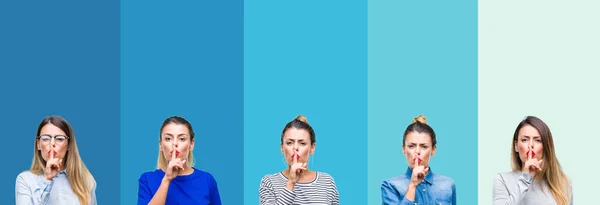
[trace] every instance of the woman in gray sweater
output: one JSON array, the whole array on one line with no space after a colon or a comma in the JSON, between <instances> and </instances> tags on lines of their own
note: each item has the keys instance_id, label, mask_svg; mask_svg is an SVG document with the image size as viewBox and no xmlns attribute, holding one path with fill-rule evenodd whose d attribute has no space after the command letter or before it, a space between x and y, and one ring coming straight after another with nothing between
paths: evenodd
<instances>
[{"instance_id":1,"label":"woman in gray sweater","mask_svg":"<svg viewBox=\"0 0 600 205\"><path fill-rule=\"evenodd\" d=\"M498 174L495 179L493 189L493 205L516 205L551 204L564 205L573 204L573 197L571 184L567 176L562 169L555 154L553 139L549 127L539 118L532 116L528 116L518 125L514 133L511 149L511 163L513 171Z\"/></svg>"}]
</instances>

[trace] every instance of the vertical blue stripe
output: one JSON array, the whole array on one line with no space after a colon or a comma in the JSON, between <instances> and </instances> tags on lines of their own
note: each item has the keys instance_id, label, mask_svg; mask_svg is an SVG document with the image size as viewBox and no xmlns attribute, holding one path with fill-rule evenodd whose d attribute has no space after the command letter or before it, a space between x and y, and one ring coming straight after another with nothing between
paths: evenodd
<instances>
[{"instance_id":1,"label":"vertical blue stripe","mask_svg":"<svg viewBox=\"0 0 600 205\"><path fill-rule=\"evenodd\" d=\"M300 114L307 116L309 123L315 128L317 143L315 153L309 160L309 169L329 173L335 179L342 204L367 204L366 192L367 188L367 148L366 144L367 126L367 48L366 1L246 1L244 8L244 151L244 204L259 204L258 191L261 178L266 175L282 171L288 167L280 150L281 132L285 124Z\"/></svg>"},{"instance_id":2,"label":"vertical blue stripe","mask_svg":"<svg viewBox=\"0 0 600 205\"><path fill-rule=\"evenodd\" d=\"M61 115L72 125L77 141L78 149L85 164L98 182L96 193L98 204L117 204L120 195L119 180L119 145L118 141L120 128L119 113L119 63L120 59L119 40L119 2L112 0L88 2L50 2L0 1L0 98L2 102L0 122L5 140L3 152L8 161L0 173L0 196L6 204L15 204L15 179L19 173L30 168L33 156L33 147L36 130L42 119L49 115Z\"/></svg>"},{"instance_id":3,"label":"vertical blue stripe","mask_svg":"<svg viewBox=\"0 0 600 205\"><path fill-rule=\"evenodd\" d=\"M458 204L477 204L477 44L477 0L442 2L409 1L372 0L369 3L369 48L368 108L369 132L369 204L381 204L380 186L383 180L397 176L405 171L407 164L401 149L403 131L415 116L422 114L426 115L430 124L436 132L438 140L437 151L431 162L432 171L452 178L456 181Z\"/></svg>"},{"instance_id":4,"label":"vertical blue stripe","mask_svg":"<svg viewBox=\"0 0 600 205\"><path fill-rule=\"evenodd\" d=\"M167 117L175 115L182 116L191 122L196 133L194 154L196 158L196 167L212 174L217 181L223 204L242 204L242 154L243 144L242 129L243 99L242 0L227 0L225 1L187 1L183 2L143 1L122 1L122 28L121 37L122 61L121 80L122 84L121 117L122 122L121 141L122 158L121 181L122 195L121 204L135 204L137 200L138 178L144 172L155 169L158 155L158 140L160 126Z\"/></svg>"}]
</instances>

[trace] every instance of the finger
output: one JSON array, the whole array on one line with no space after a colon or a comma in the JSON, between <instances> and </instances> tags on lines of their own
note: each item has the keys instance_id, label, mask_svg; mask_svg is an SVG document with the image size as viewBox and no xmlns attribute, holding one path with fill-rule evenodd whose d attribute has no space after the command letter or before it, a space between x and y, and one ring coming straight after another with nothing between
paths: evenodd
<instances>
[{"instance_id":1,"label":"finger","mask_svg":"<svg viewBox=\"0 0 600 205\"><path fill-rule=\"evenodd\" d=\"M297 155L298 156L296 151L295 150L293 156L292 154L293 162L295 165L297 162L297 157L298 159Z\"/></svg>"},{"instance_id":2,"label":"finger","mask_svg":"<svg viewBox=\"0 0 600 205\"><path fill-rule=\"evenodd\" d=\"M424 170L424 172L425 174L429 172L429 166L427 166Z\"/></svg>"},{"instance_id":3,"label":"finger","mask_svg":"<svg viewBox=\"0 0 600 205\"><path fill-rule=\"evenodd\" d=\"M172 148L171 156L171 160L175 160L176 158L175 154L175 150L174 146L172 146L173 150Z\"/></svg>"},{"instance_id":4,"label":"finger","mask_svg":"<svg viewBox=\"0 0 600 205\"><path fill-rule=\"evenodd\" d=\"M49 161L54 159L54 155L52 150L51 150L48 152L49 158L48 162Z\"/></svg>"},{"instance_id":5,"label":"finger","mask_svg":"<svg viewBox=\"0 0 600 205\"><path fill-rule=\"evenodd\" d=\"M532 150L528 150L530 151L527 151L527 154L528 160L532 159Z\"/></svg>"},{"instance_id":6,"label":"finger","mask_svg":"<svg viewBox=\"0 0 600 205\"><path fill-rule=\"evenodd\" d=\"M538 162L540 172L543 166L543 161L544 163L543 159L540 159Z\"/></svg>"},{"instance_id":7,"label":"finger","mask_svg":"<svg viewBox=\"0 0 600 205\"><path fill-rule=\"evenodd\" d=\"M308 164L306 162L302 164L302 168L305 168L306 169Z\"/></svg>"},{"instance_id":8,"label":"finger","mask_svg":"<svg viewBox=\"0 0 600 205\"><path fill-rule=\"evenodd\" d=\"M419 166L418 157L415 157L414 161L415 167L418 167Z\"/></svg>"}]
</instances>

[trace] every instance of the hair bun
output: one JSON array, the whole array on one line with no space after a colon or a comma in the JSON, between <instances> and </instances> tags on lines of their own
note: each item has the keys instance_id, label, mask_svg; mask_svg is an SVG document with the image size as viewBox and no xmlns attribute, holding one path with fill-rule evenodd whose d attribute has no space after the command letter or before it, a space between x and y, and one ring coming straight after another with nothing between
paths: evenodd
<instances>
[{"instance_id":1,"label":"hair bun","mask_svg":"<svg viewBox=\"0 0 600 205\"><path fill-rule=\"evenodd\" d=\"M294 119L308 124L308 121L306 117L302 115L299 115Z\"/></svg>"},{"instance_id":2,"label":"hair bun","mask_svg":"<svg viewBox=\"0 0 600 205\"><path fill-rule=\"evenodd\" d=\"M423 124L427 124L427 121L425 116L424 115L420 115L416 117L415 117L412 122L414 123L418 122Z\"/></svg>"}]
</instances>

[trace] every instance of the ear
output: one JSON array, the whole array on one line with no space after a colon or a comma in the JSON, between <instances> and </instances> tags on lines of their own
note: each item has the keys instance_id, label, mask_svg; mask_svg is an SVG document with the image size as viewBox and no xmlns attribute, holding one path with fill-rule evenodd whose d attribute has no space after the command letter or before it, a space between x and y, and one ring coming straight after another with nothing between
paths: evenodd
<instances>
[{"instance_id":1,"label":"ear","mask_svg":"<svg viewBox=\"0 0 600 205\"><path fill-rule=\"evenodd\" d=\"M40 150L41 150L41 144L40 143L36 143L37 145L37 149Z\"/></svg>"},{"instance_id":2,"label":"ear","mask_svg":"<svg viewBox=\"0 0 600 205\"><path fill-rule=\"evenodd\" d=\"M195 140L191 140L190 150L191 152L194 148Z\"/></svg>"},{"instance_id":3,"label":"ear","mask_svg":"<svg viewBox=\"0 0 600 205\"><path fill-rule=\"evenodd\" d=\"M406 146L402 145L402 151L403 155L406 155L405 147Z\"/></svg>"},{"instance_id":4,"label":"ear","mask_svg":"<svg viewBox=\"0 0 600 205\"><path fill-rule=\"evenodd\" d=\"M316 147L316 143L315 143L311 145L310 155L311 153L311 155L314 154L315 149Z\"/></svg>"},{"instance_id":5,"label":"ear","mask_svg":"<svg viewBox=\"0 0 600 205\"><path fill-rule=\"evenodd\" d=\"M434 156L436 152L437 146L438 145L434 145L432 151L431 156Z\"/></svg>"},{"instance_id":6,"label":"ear","mask_svg":"<svg viewBox=\"0 0 600 205\"><path fill-rule=\"evenodd\" d=\"M284 152L284 148L282 143L280 146L281 152L282 154L286 154Z\"/></svg>"},{"instance_id":7,"label":"ear","mask_svg":"<svg viewBox=\"0 0 600 205\"><path fill-rule=\"evenodd\" d=\"M161 142L162 141L157 142L159 143L159 149L162 153L163 149L163 146Z\"/></svg>"},{"instance_id":8,"label":"ear","mask_svg":"<svg viewBox=\"0 0 600 205\"><path fill-rule=\"evenodd\" d=\"M514 141L513 143L515 152L518 153L519 151L517 144L517 141Z\"/></svg>"}]
</instances>

